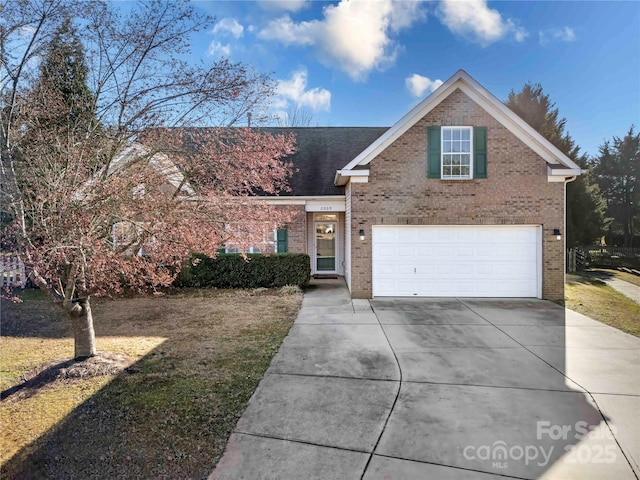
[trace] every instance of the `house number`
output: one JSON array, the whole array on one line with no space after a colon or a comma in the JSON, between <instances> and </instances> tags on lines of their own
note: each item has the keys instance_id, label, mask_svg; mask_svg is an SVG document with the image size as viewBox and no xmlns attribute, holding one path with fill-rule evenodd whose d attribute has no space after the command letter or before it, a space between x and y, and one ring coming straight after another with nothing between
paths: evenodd
<instances>
[{"instance_id":1,"label":"house number","mask_svg":"<svg viewBox=\"0 0 640 480\"><path fill-rule=\"evenodd\" d=\"M321 206L320 209L320 211L330 211L334 208L330 206Z\"/></svg>"}]
</instances>

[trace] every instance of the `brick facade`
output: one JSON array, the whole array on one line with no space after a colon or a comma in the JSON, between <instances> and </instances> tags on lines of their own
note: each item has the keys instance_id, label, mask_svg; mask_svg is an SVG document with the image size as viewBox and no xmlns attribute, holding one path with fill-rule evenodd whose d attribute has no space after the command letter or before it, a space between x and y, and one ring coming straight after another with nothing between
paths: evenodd
<instances>
[{"instance_id":1,"label":"brick facade","mask_svg":"<svg viewBox=\"0 0 640 480\"><path fill-rule=\"evenodd\" d=\"M289 252L300 253L308 253L307 248L307 233L306 214L304 205L298 205L294 206L288 207L294 209L295 213L291 220L287 225L287 249Z\"/></svg>"},{"instance_id":2,"label":"brick facade","mask_svg":"<svg viewBox=\"0 0 640 480\"><path fill-rule=\"evenodd\" d=\"M350 286L353 298L370 298L372 294L372 250L371 242L373 225L543 225L542 297L546 299L555 300L564 298L564 241L558 241L552 234L554 228L564 229L565 183L550 183L547 179L547 165L545 161L460 90L456 90L373 160L369 166L370 174L368 183L351 183L350 190L351 216L350 220L351 266ZM487 126L487 145L488 173L486 179L445 181L427 178L427 126ZM364 228L367 238L363 241L359 240L358 231Z\"/></svg>"}]
</instances>

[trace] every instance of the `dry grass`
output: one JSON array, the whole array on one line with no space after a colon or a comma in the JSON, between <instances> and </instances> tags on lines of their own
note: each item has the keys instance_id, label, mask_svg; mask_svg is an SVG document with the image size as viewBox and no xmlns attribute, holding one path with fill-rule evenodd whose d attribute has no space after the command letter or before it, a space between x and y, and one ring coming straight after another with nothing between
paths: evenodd
<instances>
[{"instance_id":1,"label":"dry grass","mask_svg":"<svg viewBox=\"0 0 640 480\"><path fill-rule=\"evenodd\" d=\"M134 298L97 301L93 306L99 350L126 354L139 360L121 374L82 379L63 379L34 388L25 388L4 399L0 405L0 457L2 478L203 478L211 471L222 452L229 434L291 325L300 306L301 294L280 295L275 291L259 292L199 291L178 292L163 298ZM21 381L21 377L44 363L69 359L73 348L66 322L39 292L27 292L24 304L2 304L2 353L0 360L1 389L5 390Z\"/></svg>"},{"instance_id":2,"label":"dry grass","mask_svg":"<svg viewBox=\"0 0 640 480\"><path fill-rule=\"evenodd\" d=\"M607 285L603 282L594 278L573 275L566 285L565 292L566 297L565 306L568 308L583 314L601 322L619 329L627 333L640 337L640 305Z\"/></svg>"},{"instance_id":3,"label":"dry grass","mask_svg":"<svg viewBox=\"0 0 640 480\"><path fill-rule=\"evenodd\" d=\"M629 273L611 269L592 269L592 271L601 274L605 275L612 276L621 280L626 281L640 287L640 277Z\"/></svg>"}]
</instances>

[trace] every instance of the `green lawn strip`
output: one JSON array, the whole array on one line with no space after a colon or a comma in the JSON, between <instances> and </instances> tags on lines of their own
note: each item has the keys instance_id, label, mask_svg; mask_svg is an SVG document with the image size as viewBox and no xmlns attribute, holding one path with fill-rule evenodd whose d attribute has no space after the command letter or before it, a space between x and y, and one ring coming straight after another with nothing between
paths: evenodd
<instances>
[{"instance_id":1,"label":"green lawn strip","mask_svg":"<svg viewBox=\"0 0 640 480\"><path fill-rule=\"evenodd\" d=\"M7 447L22 445L18 452L0 468L0 478L205 478L214 467L224 450L228 437L293 322L301 300L300 294L290 296L231 294L224 292L218 297L205 296L201 299L191 296L150 303L161 307L149 312L146 319L135 308L129 311L135 322L126 322L120 308L110 319L103 317L116 305L110 304L97 309L101 316L103 334L114 335L116 330L141 332L146 321L153 326L147 334L167 339L145 355L130 370L115 377L57 382L40 389L27 398L11 397L2 402L2 425L22 423L31 412L41 412L26 427L32 434L25 443L25 431L3 441ZM149 302L125 300L120 305L148 310ZM47 408L46 405L68 397L65 408ZM127 337L133 350L139 337ZM98 346L107 341L98 337ZM193 315L183 315L191 309Z\"/></svg>"},{"instance_id":2,"label":"green lawn strip","mask_svg":"<svg viewBox=\"0 0 640 480\"><path fill-rule=\"evenodd\" d=\"M589 277L574 277L575 280L566 283L566 297L565 306L570 309L630 334L640 337L640 305L607 285L602 281Z\"/></svg>"}]
</instances>

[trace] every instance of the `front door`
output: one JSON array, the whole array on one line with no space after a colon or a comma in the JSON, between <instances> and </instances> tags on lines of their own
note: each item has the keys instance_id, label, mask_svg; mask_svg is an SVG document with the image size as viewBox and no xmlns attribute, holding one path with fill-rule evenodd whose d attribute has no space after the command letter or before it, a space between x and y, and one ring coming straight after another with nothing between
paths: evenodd
<instances>
[{"instance_id":1,"label":"front door","mask_svg":"<svg viewBox=\"0 0 640 480\"><path fill-rule=\"evenodd\" d=\"M319 273L336 273L336 236L337 222L329 221L315 221L316 241L316 271Z\"/></svg>"}]
</instances>

